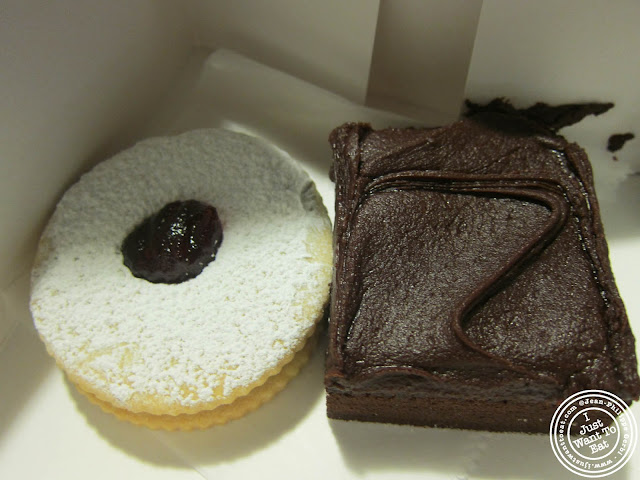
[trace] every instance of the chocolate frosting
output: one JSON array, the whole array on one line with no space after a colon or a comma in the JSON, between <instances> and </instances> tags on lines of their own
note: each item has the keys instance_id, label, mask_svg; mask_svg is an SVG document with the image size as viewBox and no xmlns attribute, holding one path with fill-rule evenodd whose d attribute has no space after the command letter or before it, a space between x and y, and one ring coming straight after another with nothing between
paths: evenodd
<instances>
[{"instance_id":1,"label":"chocolate frosting","mask_svg":"<svg viewBox=\"0 0 640 480\"><path fill-rule=\"evenodd\" d=\"M330 140L336 157L332 174L336 182L335 265L326 382L329 391L386 395L441 395L482 393L483 398L559 398L586 388L606 389L629 401L640 394L633 336L611 272L589 163L583 151L543 126L522 117L497 112L483 112L447 127L431 129L391 129L376 131L366 124L347 124L333 131Z\"/></svg>"}]
</instances>

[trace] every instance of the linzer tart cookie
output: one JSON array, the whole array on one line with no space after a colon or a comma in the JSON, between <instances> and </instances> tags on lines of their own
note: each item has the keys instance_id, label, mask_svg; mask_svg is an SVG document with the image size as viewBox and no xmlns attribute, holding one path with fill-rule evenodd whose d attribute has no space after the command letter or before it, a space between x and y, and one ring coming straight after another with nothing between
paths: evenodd
<instances>
[{"instance_id":1,"label":"linzer tart cookie","mask_svg":"<svg viewBox=\"0 0 640 480\"><path fill-rule=\"evenodd\" d=\"M347 124L333 131L330 138L335 158L332 173L336 186L336 216L334 234L335 277L332 292L326 372L327 408L330 418L499 431L547 432L554 409L570 394L585 389L606 389L630 403L640 394L634 339L612 274L590 167L584 151L544 127L517 115L483 112L443 128L374 130L367 124Z\"/></svg>"},{"instance_id":2,"label":"linzer tart cookie","mask_svg":"<svg viewBox=\"0 0 640 480\"><path fill-rule=\"evenodd\" d=\"M331 226L324 206L309 176L283 152L259 139L225 130L211 129L146 140L96 166L64 194L42 236L32 275L31 310L38 331L47 348L73 384L98 405L124 419L154 428L177 429L203 428L239 417L268 400L292 378L308 358L314 332L327 307L331 277Z\"/></svg>"}]
</instances>

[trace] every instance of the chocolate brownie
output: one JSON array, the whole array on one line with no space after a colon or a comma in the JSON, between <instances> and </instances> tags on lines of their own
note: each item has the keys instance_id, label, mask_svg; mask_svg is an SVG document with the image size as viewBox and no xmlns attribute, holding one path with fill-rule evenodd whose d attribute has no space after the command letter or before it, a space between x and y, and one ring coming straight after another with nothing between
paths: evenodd
<instances>
[{"instance_id":1,"label":"chocolate brownie","mask_svg":"<svg viewBox=\"0 0 640 480\"><path fill-rule=\"evenodd\" d=\"M498 431L547 432L554 409L570 394L585 389L606 389L628 402L639 398L640 390L633 334L612 274L590 166L584 151L546 127L514 112L481 111L443 128L372 129L369 125L352 123L336 128L329 137L335 155L331 175L336 184L336 216L334 228L334 271L325 380L329 418Z\"/></svg>"}]
</instances>

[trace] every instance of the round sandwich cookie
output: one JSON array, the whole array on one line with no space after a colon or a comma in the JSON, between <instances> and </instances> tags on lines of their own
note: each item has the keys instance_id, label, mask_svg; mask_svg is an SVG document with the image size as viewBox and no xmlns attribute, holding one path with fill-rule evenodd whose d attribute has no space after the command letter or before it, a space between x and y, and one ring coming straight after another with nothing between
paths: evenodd
<instances>
[{"instance_id":1,"label":"round sandwich cookie","mask_svg":"<svg viewBox=\"0 0 640 480\"><path fill-rule=\"evenodd\" d=\"M64 194L43 233L32 273L30 306L35 325L49 352L77 389L103 409L133 423L170 430L204 428L238 418L267 401L294 377L309 357L316 327L325 315L332 272L331 224L317 189L305 171L285 153L260 139L217 128L146 140L95 166Z\"/></svg>"}]
</instances>

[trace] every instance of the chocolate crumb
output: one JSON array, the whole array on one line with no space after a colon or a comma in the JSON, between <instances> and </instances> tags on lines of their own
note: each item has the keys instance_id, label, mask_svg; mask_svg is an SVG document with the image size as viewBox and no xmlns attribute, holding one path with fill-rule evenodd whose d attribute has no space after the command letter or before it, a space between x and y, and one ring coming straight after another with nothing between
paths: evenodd
<instances>
[{"instance_id":1,"label":"chocolate crumb","mask_svg":"<svg viewBox=\"0 0 640 480\"><path fill-rule=\"evenodd\" d=\"M607 145L607 150L611 152L615 152L619 150L623 147L626 142L636 137L633 133L627 132L629 133L618 134L614 134L609 137Z\"/></svg>"},{"instance_id":2,"label":"chocolate crumb","mask_svg":"<svg viewBox=\"0 0 640 480\"><path fill-rule=\"evenodd\" d=\"M464 101L467 108L465 116L470 117L477 113L486 112L494 112L519 115L523 116L544 126L553 131L556 131L564 127L577 123L589 115L599 115L611 109L615 105L610 102L603 103L599 102L595 102L555 105L556 106L549 105L543 102L538 102L527 108L519 109L513 106L510 101L504 98L497 98L484 105L478 104L468 100Z\"/></svg>"}]
</instances>

